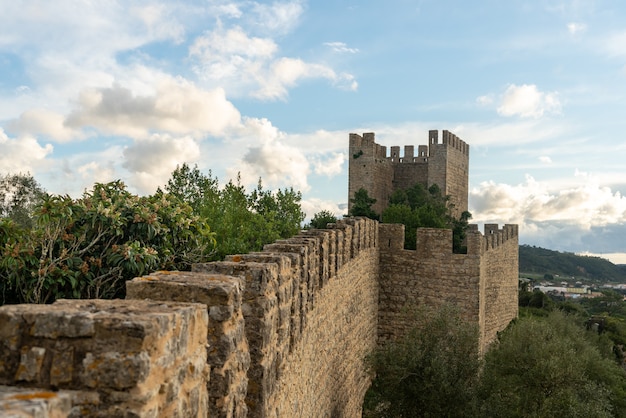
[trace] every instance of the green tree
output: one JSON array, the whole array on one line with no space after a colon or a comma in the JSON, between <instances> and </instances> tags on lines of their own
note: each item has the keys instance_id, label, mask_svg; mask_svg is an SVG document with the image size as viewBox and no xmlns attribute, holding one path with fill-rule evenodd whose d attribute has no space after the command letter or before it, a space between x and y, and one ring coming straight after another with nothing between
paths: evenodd
<instances>
[{"instance_id":1,"label":"green tree","mask_svg":"<svg viewBox=\"0 0 626 418\"><path fill-rule=\"evenodd\" d=\"M0 218L6 218L10 219L23 228L31 228L34 222L33 217L35 208L42 200L45 195L45 191L30 173L24 174L14 174L0 175Z\"/></svg>"},{"instance_id":2,"label":"green tree","mask_svg":"<svg viewBox=\"0 0 626 418\"><path fill-rule=\"evenodd\" d=\"M315 213L308 226L310 228L321 229L325 229L329 223L333 223L337 222L337 217L331 212L327 210L322 210L322 211Z\"/></svg>"},{"instance_id":3,"label":"green tree","mask_svg":"<svg viewBox=\"0 0 626 418\"><path fill-rule=\"evenodd\" d=\"M194 215L192 209L172 195L159 192L152 196L139 197L128 192L121 181L104 184L96 184L92 190L76 200L68 196L46 195L36 214L36 225L30 230L16 229L9 221L0 222L0 229L7 233L0 241L0 286L2 286L3 302L22 302L49 303L58 298L110 298L124 296L124 281L159 269L180 270L189 269L192 263L203 260L214 244L214 237L207 225Z\"/></svg>"},{"instance_id":4,"label":"green tree","mask_svg":"<svg viewBox=\"0 0 626 418\"><path fill-rule=\"evenodd\" d=\"M349 213L350 216L361 216L370 218L375 220L379 220L379 215L374 212L371 206L376 203L376 199L370 197L366 189L361 188L354 193L354 198L349 200L352 204Z\"/></svg>"},{"instance_id":5,"label":"green tree","mask_svg":"<svg viewBox=\"0 0 626 418\"><path fill-rule=\"evenodd\" d=\"M238 254L261 250L264 245L282 238L288 238L299 233L305 215L300 206L301 194L291 188L278 190L274 192L264 189L260 179L256 189L248 193L238 177L235 181L230 181L221 188L217 179L212 177L211 172L207 175L202 174L197 167L190 168L186 163L176 169L165 187L167 191L188 202L194 208L194 212L208 223L215 234L217 245L210 259L219 260L230 254Z\"/></svg>"},{"instance_id":6,"label":"green tree","mask_svg":"<svg viewBox=\"0 0 626 418\"><path fill-rule=\"evenodd\" d=\"M474 390L477 386L480 366L478 326L464 321L455 307L447 305L437 310L418 309L412 319L414 326L405 337L387 343L373 353L368 359L368 364L374 377L372 385L366 395L364 417L473 417Z\"/></svg>"},{"instance_id":7,"label":"green tree","mask_svg":"<svg viewBox=\"0 0 626 418\"><path fill-rule=\"evenodd\" d=\"M626 377L624 371L611 358L608 341L599 339L597 334L586 331L570 317L559 311L552 311L547 318L532 317L520 319L501 334L499 341L485 356L485 363L479 392L481 417L602 417L625 416Z\"/></svg>"},{"instance_id":8,"label":"green tree","mask_svg":"<svg viewBox=\"0 0 626 418\"><path fill-rule=\"evenodd\" d=\"M405 249L416 249L416 229L421 227L436 228L447 228L453 230L453 248L455 252L466 252L464 245L467 230L469 225L468 221L471 217L470 212L464 211L459 218L455 218L452 213L453 207L450 203L450 197L442 194L440 188L435 184L427 189L421 184L418 183L406 190L398 190L393 193L390 199L390 204L381 215L384 223L400 223L405 225Z\"/></svg>"}]
</instances>

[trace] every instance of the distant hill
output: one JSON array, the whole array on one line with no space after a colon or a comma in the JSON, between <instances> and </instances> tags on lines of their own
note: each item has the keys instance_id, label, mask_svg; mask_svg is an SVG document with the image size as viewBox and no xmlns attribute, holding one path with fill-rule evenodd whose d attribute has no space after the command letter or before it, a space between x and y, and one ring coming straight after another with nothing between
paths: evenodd
<instances>
[{"instance_id":1,"label":"distant hill","mask_svg":"<svg viewBox=\"0 0 626 418\"><path fill-rule=\"evenodd\" d=\"M584 279L595 282L621 282L626 283L626 265L616 265L605 259L598 257L576 255L572 253L560 252L533 246L523 245L519 245L519 272L523 277L523 273L540 275L549 274L556 277L568 278L573 277L580 279Z\"/></svg>"}]
</instances>

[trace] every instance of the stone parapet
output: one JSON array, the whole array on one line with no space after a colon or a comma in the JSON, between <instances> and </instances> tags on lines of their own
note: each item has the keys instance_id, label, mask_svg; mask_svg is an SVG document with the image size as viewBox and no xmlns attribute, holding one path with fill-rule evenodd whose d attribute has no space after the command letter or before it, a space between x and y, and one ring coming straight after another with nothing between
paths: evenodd
<instances>
[{"instance_id":1,"label":"stone parapet","mask_svg":"<svg viewBox=\"0 0 626 418\"><path fill-rule=\"evenodd\" d=\"M225 261L195 264L191 272L156 272L127 282L127 300L62 300L50 305L17 305L0 307L0 386L0 408L16 410L28 417L40 412L48 416L225 417L360 417L362 401L371 379L362 361L380 342L403 335L411 324L406 320L406 310L418 305L456 304L467 319L479 325L482 349L517 315L517 225L485 225L485 236L473 225L468 233L468 254L453 254L451 230L421 228L417 230L417 251L404 250L404 225L381 224L366 218L348 218L328 225L328 229L303 231L300 235L267 245L262 252L228 256Z\"/></svg>"},{"instance_id":2,"label":"stone parapet","mask_svg":"<svg viewBox=\"0 0 626 418\"><path fill-rule=\"evenodd\" d=\"M250 354L244 330L244 320L242 311L244 282L239 278L221 275L184 272L165 272L161 271L127 282L127 299L148 299L161 301L191 302L204 304L210 320L205 331L207 342L207 360L211 370L210 380L207 389L209 397L209 415L213 417L247 417L247 407L245 401L248 383L247 373L250 366Z\"/></svg>"},{"instance_id":3,"label":"stone parapet","mask_svg":"<svg viewBox=\"0 0 626 418\"><path fill-rule=\"evenodd\" d=\"M51 305L9 305L0 307L0 384L54 390L72 391L72 416L160 416L187 417L206 416L207 410L206 385L208 374L206 359L206 330L208 319L205 305L125 300L60 300Z\"/></svg>"}]
</instances>

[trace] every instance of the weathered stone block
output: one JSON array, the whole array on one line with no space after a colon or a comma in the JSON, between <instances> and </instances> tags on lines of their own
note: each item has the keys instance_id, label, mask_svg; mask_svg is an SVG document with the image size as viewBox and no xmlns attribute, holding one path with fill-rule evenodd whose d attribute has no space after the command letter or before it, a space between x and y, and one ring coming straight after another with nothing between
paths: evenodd
<instances>
[{"instance_id":1,"label":"weathered stone block","mask_svg":"<svg viewBox=\"0 0 626 418\"><path fill-rule=\"evenodd\" d=\"M204 371L206 361L206 331L208 324L206 305L132 300L62 300L50 305L11 305L0 307L0 321L15 326L13 331L4 331L5 335L12 335L9 343L3 342L3 350L11 352L2 354L3 366L0 370L0 380L14 385L25 384L38 386L45 389L70 389L74 405L73 416L147 416L151 415L171 416L172 411L179 410L194 388L206 388L207 377ZM184 376L177 397L169 399L158 394L161 381L175 379L179 376ZM14 341L20 341L21 347L15 347ZM206 413L206 404L201 409Z\"/></svg>"},{"instance_id":2,"label":"weathered stone block","mask_svg":"<svg viewBox=\"0 0 626 418\"><path fill-rule=\"evenodd\" d=\"M10 418L65 418L70 416L72 405L70 394L34 389L21 389L13 387L0 386L0 416Z\"/></svg>"}]
</instances>

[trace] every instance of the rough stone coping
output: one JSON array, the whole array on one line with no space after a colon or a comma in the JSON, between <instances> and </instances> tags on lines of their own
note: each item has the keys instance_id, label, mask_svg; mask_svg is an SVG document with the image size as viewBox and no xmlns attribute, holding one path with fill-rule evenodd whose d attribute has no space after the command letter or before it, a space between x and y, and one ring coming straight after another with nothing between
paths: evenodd
<instances>
[{"instance_id":1,"label":"rough stone coping","mask_svg":"<svg viewBox=\"0 0 626 418\"><path fill-rule=\"evenodd\" d=\"M0 325L4 318L15 325L23 321L32 325L29 332L34 337L55 339L61 337L69 338L88 337L95 337L99 326L107 327L115 323L133 323L145 330L141 333L144 337L146 332L155 332L161 334L163 330L154 327L160 317L171 317L177 311L191 312L198 309L206 310L204 306L196 304L142 300L124 300L120 299L108 300L95 299L91 300L73 300L61 299L50 305L23 304L15 305L7 305L0 307ZM0 339L10 339L18 329L3 325L0 329ZM129 326L128 332L132 333L138 331Z\"/></svg>"},{"instance_id":2,"label":"rough stone coping","mask_svg":"<svg viewBox=\"0 0 626 418\"><path fill-rule=\"evenodd\" d=\"M130 282L137 282L156 281L178 283L181 285L188 285L210 289L211 288L227 286L228 287L235 287L237 283L233 283L233 279L237 279L235 277L222 274L214 274L201 272L181 271L157 271L145 276L135 278Z\"/></svg>"},{"instance_id":3,"label":"rough stone coping","mask_svg":"<svg viewBox=\"0 0 626 418\"><path fill-rule=\"evenodd\" d=\"M233 299L235 304L241 304L241 292L244 286L243 279L227 275L198 272L158 271L146 276L139 277L127 282L127 299L147 299L169 301L202 303L208 307L215 305L226 305L232 303Z\"/></svg>"},{"instance_id":4,"label":"rough stone coping","mask_svg":"<svg viewBox=\"0 0 626 418\"><path fill-rule=\"evenodd\" d=\"M72 407L71 396L66 393L35 389L26 389L0 385L0 416L11 418L64 418L69 415Z\"/></svg>"}]
</instances>

